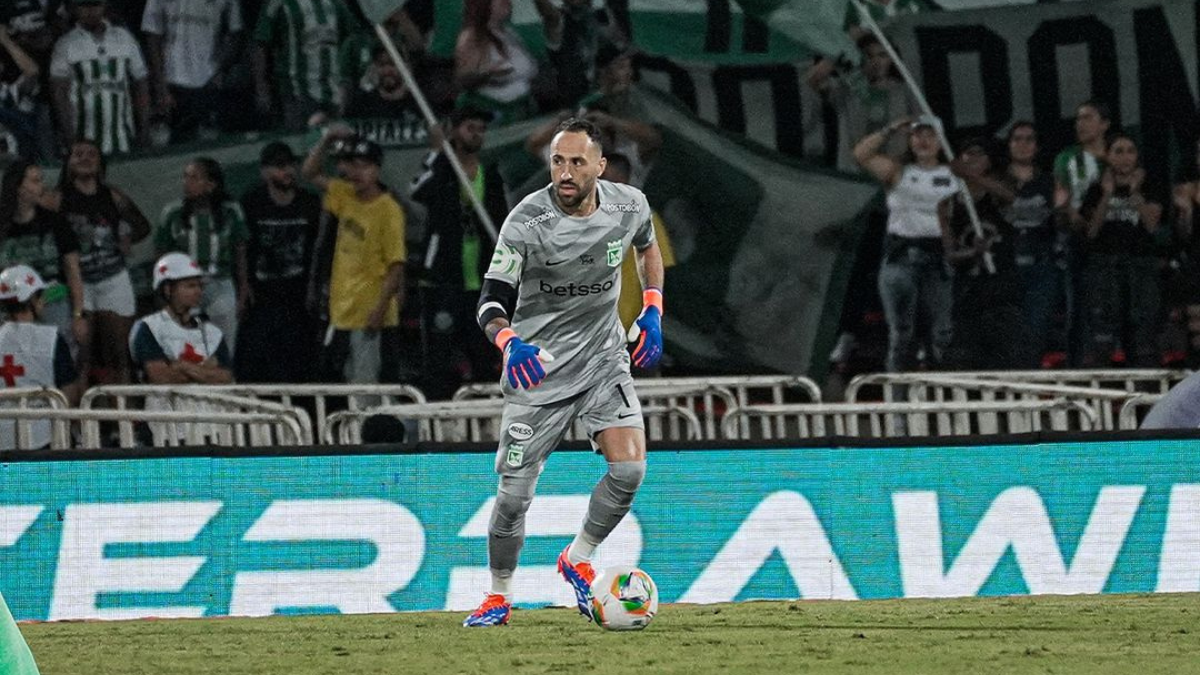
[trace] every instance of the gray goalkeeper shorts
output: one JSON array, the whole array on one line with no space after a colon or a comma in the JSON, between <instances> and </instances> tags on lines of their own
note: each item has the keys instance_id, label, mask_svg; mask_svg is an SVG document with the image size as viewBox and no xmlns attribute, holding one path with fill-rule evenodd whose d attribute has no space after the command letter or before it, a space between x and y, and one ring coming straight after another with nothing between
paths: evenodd
<instances>
[{"instance_id":1,"label":"gray goalkeeper shorts","mask_svg":"<svg viewBox=\"0 0 1200 675\"><path fill-rule=\"evenodd\" d=\"M546 459L562 441L569 428L578 421L596 449L595 436L605 429L623 427L644 429L642 411L630 373L619 373L617 377L568 399L545 405L534 406L506 403L504 407L500 440L495 465L498 475L519 477L538 476Z\"/></svg>"}]
</instances>

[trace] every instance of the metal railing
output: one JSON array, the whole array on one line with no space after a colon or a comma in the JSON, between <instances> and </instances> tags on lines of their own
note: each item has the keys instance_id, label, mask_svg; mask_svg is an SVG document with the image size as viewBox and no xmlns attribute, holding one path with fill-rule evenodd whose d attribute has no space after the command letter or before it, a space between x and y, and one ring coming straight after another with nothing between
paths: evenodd
<instances>
[{"instance_id":1,"label":"metal railing","mask_svg":"<svg viewBox=\"0 0 1200 675\"><path fill-rule=\"evenodd\" d=\"M495 398L378 407L365 410L343 411L329 415L322 439L324 443L344 445L362 443L362 422L375 415L387 415L402 421L415 421L420 441L447 442L498 442L502 436L501 419L503 402ZM643 405L643 415L649 428L651 420L658 420L657 431L646 430L650 440L700 440L703 436L702 425L694 412L681 406ZM566 432L563 440L578 441L589 440L583 423L576 422ZM660 434L672 426L660 423L666 418L677 418L681 420L682 436L666 438Z\"/></svg>"},{"instance_id":2,"label":"metal railing","mask_svg":"<svg viewBox=\"0 0 1200 675\"><path fill-rule=\"evenodd\" d=\"M1112 389L1145 393L1165 393L1176 383L1187 377L1190 371L1158 369L1095 369L1089 370L972 371L919 372L897 373L873 373L858 375L851 380L845 391L846 401L879 400L889 402L908 398L907 389L930 378L950 378L980 380L1000 380L1017 383L1030 383L1098 389Z\"/></svg>"},{"instance_id":3,"label":"metal railing","mask_svg":"<svg viewBox=\"0 0 1200 675\"><path fill-rule=\"evenodd\" d=\"M0 449L29 449L43 446L48 442L51 447L69 447L70 439L69 425L65 423L54 423L40 415L24 417L10 416L6 417L0 413L0 420L10 420L8 424L0 424ZM7 410L28 410L40 413L50 410L69 408L69 403L65 395L58 389L37 387L25 387L21 388L0 389L0 412ZM35 437L34 426L45 419L49 424L49 433L47 440Z\"/></svg>"},{"instance_id":4,"label":"metal railing","mask_svg":"<svg viewBox=\"0 0 1200 675\"><path fill-rule=\"evenodd\" d=\"M274 402L287 406L305 409L311 418L312 438L323 438L326 421L331 413L343 409L354 411L385 405L427 402L424 394L416 387L399 384L375 385L347 384L231 384L227 385L188 385L181 387L168 387L172 390L195 390ZM130 407L129 399L141 399L148 393L158 392L154 385L107 385L88 389L79 405L84 408L111 407L124 410Z\"/></svg>"},{"instance_id":5,"label":"metal railing","mask_svg":"<svg viewBox=\"0 0 1200 675\"><path fill-rule=\"evenodd\" d=\"M221 419L213 416L229 413L271 415L278 427L270 425L246 429L235 427L230 445L268 445L273 433L284 445L291 432L282 428L294 422L299 430L295 435L300 443L313 443L312 420L307 412L293 405L229 393L230 389L217 386L117 385L92 388L85 393L80 402L80 410L114 410L125 414L129 419L147 421L154 446L176 446L185 438L189 444L226 444L228 439L220 427L205 424L207 419ZM137 442L131 425L119 425L118 442L121 447L132 447ZM144 415L158 412L172 412L185 413L191 417L172 420L154 420Z\"/></svg>"},{"instance_id":6,"label":"metal railing","mask_svg":"<svg viewBox=\"0 0 1200 675\"><path fill-rule=\"evenodd\" d=\"M169 425L180 433L166 434L156 446L171 447L187 445L268 446L311 444L311 438L306 435L295 417L268 412L217 412L149 411L100 409L38 409L0 408L0 419L49 421L55 427L65 429L73 423L80 426L79 448L93 449L101 447L101 422L115 422L119 428L120 447L137 447L134 429L135 424ZM50 449L71 449L70 434L61 435L56 434Z\"/></svg>"},{"instance_id":7,"label":"metal railing","mask_svg":"<svg viewBox=\"0 0 1200 675\"><path fill-rule=\"evenodd\" d=\"M722 422L727 434L735 433L737 426L743 418L766 417L786 420L785 435L776 435L777 426L757 427L766 434L747 437L742 440L767 440L815 438L838 436L883 438L892 437L932 436L936 437L1036 432L1046 430L1067 430L1056 426L1054 412L1067 412L1069 429L1090 431L1096 424L1096 413L1080 402L1066 399L1041 401L855 403L758 405L730 411Z\"/></svg>"},{"instance_id":8,"label":"metal railing","mask_svg":"<svg viewBox=\"0 0 1200 675\"><path fill-rule=\"evenodd\" d=\"M755 404L816 403L821 401L820 388L808 377L782 376L730 376L636 379L635 388L644 408L648 405L687 409L693 411L700 422L705 440L717 440L722 438L722 419L728 410ZM454 393L453 400L499 399L503 396L497 383L466 385ZM662 431L665 438L680 438L682 431L678 426L685 423L677 417L665 421L671 427ZM782 431L782 421L762 417L760 425L774 424ZM647 433L656 432L655 425L661 423L652 418L647 418ZM749 434L749 420L743 420L739 434Z\"/></svg>"},{"instance_id":9,"label":"metal railing","mask_svg":"<svg viewBox=\"0 0 1200 675\"><path fill-rule=\"evenodd\" d=\"M1119 424L1121 429L1135 430L1139 428L1143 419L1154 405L1164 398L1165 394L1140 394L1126 401L1122 406L1119 413Z\"/></svg>"},{"instance_id":10,"label":"metal railing","mask_svg":"<svg viewBox=\"0 0 1200 675\"><path fill-rule=\"evenodd\" d=\"M1014 371L902 373L880 373L857 376L847 388L846 394L848 402L863 402L864 392L885 402L907 401L1030 400L1053 398L1067 398L1084 402L1096 412L1100 429L1111 430L1124 428L1119 412L1122 405L1142 393L1161 394L1188 375L1186 371L1162 370L1089 370L1085 371Z\"/></svg>"}]
</instances>

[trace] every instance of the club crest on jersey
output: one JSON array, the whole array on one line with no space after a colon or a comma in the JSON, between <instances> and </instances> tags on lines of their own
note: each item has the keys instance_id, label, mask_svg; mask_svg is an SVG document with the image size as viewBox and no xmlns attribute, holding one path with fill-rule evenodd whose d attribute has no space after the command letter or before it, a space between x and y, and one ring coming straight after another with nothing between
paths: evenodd
<instances>
[{"instance_id":1,"label":"club crest on jersey","mask_svg":"<svg viewBox=\"0 0 1200 675\"><path fill-rule=\"evenodd\" d=\"M522 423L516 422L509 425L508 430L509 435L514 439L520 441L530 440L534 434L534 430L530 425Z\"/></svg>"},{"instance_id":2,"label":"club crest on jersey","mask_svg":"<svg viewBox=\"0 0 1200 675\"><path fill-rule=\"evenodd\" d=\"M621 265L623 251L622 240L616 240L607 242L606 258L608 267L617 267Z\"/></svg>"},{"instance_id":3,"label":"club crest on jersey","mask_svg":"<svg viewBox=\"0 0 1200 675\"><path fill-rule=\"evenodd\" d=\"M510 443L507 447L506 460L506 464L511 467L520 467L522 463L525 449L525 445L520 443Z\"/></svg>"}]
</instances>

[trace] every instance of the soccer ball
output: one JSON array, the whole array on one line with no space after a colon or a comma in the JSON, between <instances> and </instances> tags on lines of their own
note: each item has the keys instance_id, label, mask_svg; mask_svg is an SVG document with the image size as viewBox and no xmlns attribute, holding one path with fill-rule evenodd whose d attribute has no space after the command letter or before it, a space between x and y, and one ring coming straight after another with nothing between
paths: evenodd
<instances>
[{"instance_id":1,"label":"soccer ball","mask_svg":"<svg viewBox=\"0 0 1200 675\"><path fill-rule=\"evenodd\" d=\"M596 623L608 630L641 630L651 622L658 610L658 590L652 578L643 570L630 566L614 566L604 570L592 583L592 609Z\"/></svg>"}]
</instances>

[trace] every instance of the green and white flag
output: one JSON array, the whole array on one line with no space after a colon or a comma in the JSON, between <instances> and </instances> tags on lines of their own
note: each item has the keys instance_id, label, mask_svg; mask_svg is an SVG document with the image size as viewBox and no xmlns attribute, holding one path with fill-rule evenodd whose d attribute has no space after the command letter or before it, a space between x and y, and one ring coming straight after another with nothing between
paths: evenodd
<instances>
[{"instance_id":1,"label":"green and white flag","mask_svg":"<svg viewBox=\"0 0 1200 675\"><path fill-rule=\"evenodd\" d=\"M853 11L848 0L737 0L743 11L765 23L770 29L817 53L833 57L841 56L857 62L857 50L844 29L848 11Z\"/></svg>"},{"instance_id":2,"label":"green and white flag","mask_svg":"<svg viewBox=\"0 0 1200 675\"><path fill-rule=\"evenodd\" d=\"M0 675L40 675L32 655L2 595L0 595Z\"/></svg>"},{"instance_id":3,"label":"green and white flag","mask_svg":"<svg viewBox=\"0 0 1200 675\"><path fill-rule=\"evenodd\" d=\"M373 24L382 24L393 13L405 5L408 0L359 0L359 3L365 17Z\"/></svg>"}]
</instances>

